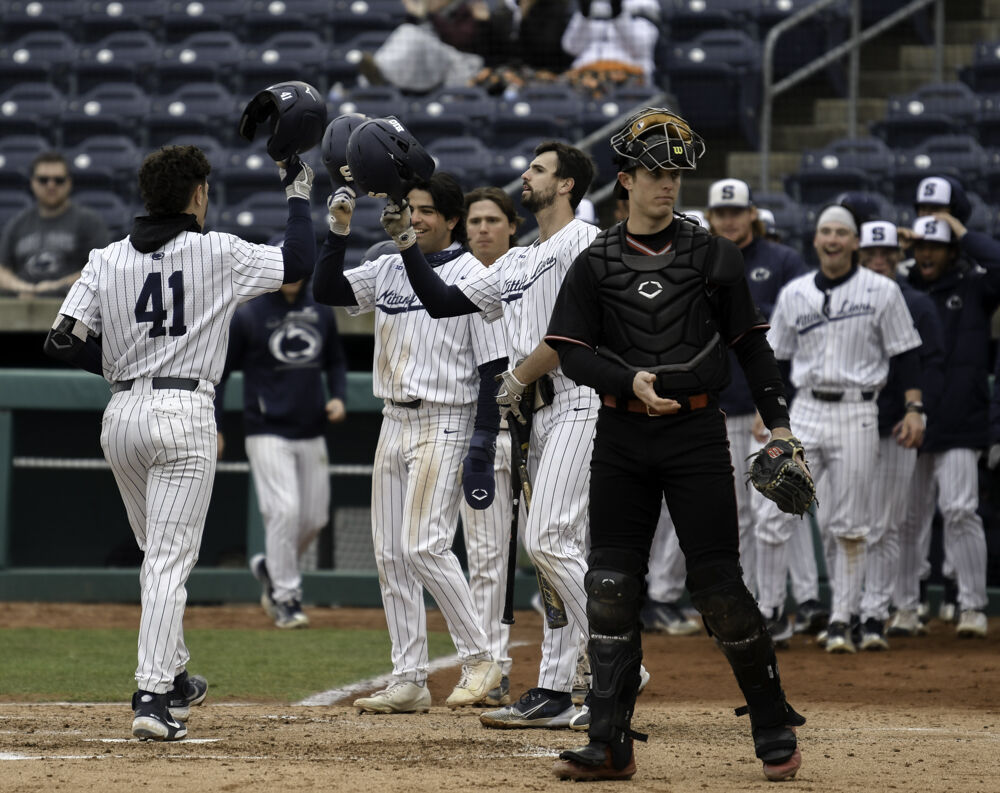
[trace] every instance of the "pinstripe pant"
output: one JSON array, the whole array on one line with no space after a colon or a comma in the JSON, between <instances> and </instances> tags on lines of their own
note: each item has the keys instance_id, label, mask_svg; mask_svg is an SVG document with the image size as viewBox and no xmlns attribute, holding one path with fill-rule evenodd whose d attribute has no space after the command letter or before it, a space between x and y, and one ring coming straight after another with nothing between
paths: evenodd
<instances>
[{"instance_id":1,"label":"pinstripe pant","mask_svg":"<svg viewBox=\"0 0 1000 793\"><path fill-rule=\"evenodd\" d=\"M392 647L393 672L396 679L424 683L428 673L427 629L422 587L430 592L444 616L457 652L465 660L490 656L482 617L474 605L468 582L451 548L456 530L462 491L458 472L472 433L474 405L451 406L426 402L417 410L386 405L375 455L372 500L373 542L380 586Z\"/></svg>"},{"instance_id":2,"label":"pinstripe pant","mask_svg":"<svg viewBox=\"0 0 1000 793\"><path fill-rule=\"evenodd\" d=\"M584 584L586 569L584 550L588 529L588 515L590 472L597 408L596 396L578 389L557 393L552 404L536 412L533 419L528 464L533 486L533 499L525 525L524 546L535 568L543 572L563 600L568 620L566 627L553 630L544 625L538 687L560 691L571 691L582 637L589 633Z\"/></svg>"},{"instance_id":3,"label":"pinstripe pant","mask_svg":"<svg viewBox=\"0 0 1000 793\"><path fill-rule=\"evenodd\" d=\"M647 595L650 600L672 603L677 601L682 597L686 582L686 562L676 534L676 530L664 500L663 502L651 546L647 577Z\"/></svg>"},{"instance_id":4,"label":"pinstripe pant","mask_svg":"<svg viewBox=\"0 0 1000 793\"><path fill-rule=\"evenodd\" d=\"M502 674L509 675L512 663L509 653L509 626L501 623L505 596L507 563L516 564L516 559L507 560L509 536L512 514L511 467L510 434L502 427L498 435L494 471L496 490L493 503L485 510L473 510L463 498L461 510L469 572L469 584L474 604L481 615L491 654L501 666Z\"/></svg>"},{"instance_id":5,"label":"pinstripe pant","mask_svg":"<svg viewBox=\"0 0 1000 793\"><path fill-rule=\"evenodd\" d=\"M133 533L144 555L140 569L141 613L138 641L138 664L135 675L139 689L163 694L171 689L174 677L185 669L190 657L183 635L183 615L186 603L186 582L197 560L216 470L217 440L211 384L205 383L197 391L153 390L149 379L137 379L131 390L113 394L102 419L101 444L119 488Z\"/></svg>"},{"instance_id":6,"label":"pinstripe pant","mask_svg":"<svg viewBox=\"0 0 1000 793\"><path fill-rule=\"evenodd\" d=\"M939 452L921 454L918 458L905 520L900 529L900 574L896 594L896 605L901 609L915 610L919 602L919 582L926 560L935 503L942 514L946 563L954 572L957 583L960 610L981 610L987 605L986 582L986 544L983 524L978 514L978 451L971 449L950 449Z\"/></svg>"},{"instance_id":7,"label":"pinstripe pant","mask_svg":"<svg viewBox=\"0 0 1000 793\"><path fill-rule=\"evenodd\" d=\"M276 435L260 434L247 436L245 446L265 527L265 546L268 573L273 585L275 601L283 602L302 598L300 558L329 520L330 506L330 490L326 438L289 439Z\"/></svg>"}]
</instances>

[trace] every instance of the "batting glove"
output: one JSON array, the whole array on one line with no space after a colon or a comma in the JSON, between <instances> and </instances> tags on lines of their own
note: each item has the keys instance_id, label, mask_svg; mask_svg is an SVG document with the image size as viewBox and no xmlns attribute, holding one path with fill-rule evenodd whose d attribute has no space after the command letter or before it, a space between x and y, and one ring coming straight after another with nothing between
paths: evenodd
<instances>
[{"instance_id":1,"label":"batting glove","mask_svg":"<svg viewBox=\"0 0 1000 793\"><path fill-rule=\"evenodd\" d=\"M396 244L399 250L403 251L411 247L416 241L416 233L411 224L411 211L404 201L404 206L400 207L390 201L383 210L380 220L383 227Z\"/></svg>"},{"instance_id":2,"label":"batting glove","mask_svg":"<svg viewBox=\"0 0 1000 793\"><path fill-rule=\"evenodd\" d=\"M462 485L466 501L473 509L482 510L488 508L493 502L495 495L495 482L494 467L496 444L496 434L477 429L473 434L467 455L462 461L461 474Z\"/></svg>"},{"instance_id":3,"label":"batting glove","mask_svg":"<svg viewBox=\"0 0 1000 793\"><path fill-rule=\"evenodd\" d=\"M342 186L329 196L327 203L329 214L328 220L330 231L339 236L347 236L350 231L350 224L356 201L356 195L354 189L348 186Z\"/></svg>"},{"instance_id":4,"label":"batting glove","mask_svg":"<svg viewBox=\"0 0 1000 793\"><path fill-rule=\"evenodd\" d=\"M311 168L295 154L286 162L279 164L279 175L288 199L299 198L309 201L314 174Z\"/></svg>"},{"instance_id":5,"label":"batting glove","mask_svg":"<svg viewBox=\"0 0 1000 793\"><path fill-rule=\"evenodd\" d=\"M514 374L512 368L495 377L496 382L500 383L496 399L502 417L508 417L512 414L521 424L526 424L527 420L521 410L522 398L527 385L519 381Z\"/></svg>"}]
</instances>

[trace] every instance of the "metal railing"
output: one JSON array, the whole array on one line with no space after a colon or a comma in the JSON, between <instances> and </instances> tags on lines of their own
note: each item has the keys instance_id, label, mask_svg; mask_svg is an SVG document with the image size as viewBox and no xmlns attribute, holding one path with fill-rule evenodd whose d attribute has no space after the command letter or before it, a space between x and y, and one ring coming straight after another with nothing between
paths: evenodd
<instances>
[{"instance_id":1,"label":"metal railing","mask_svg":"<svg viewBox=\"0 0 1000 793\"><path fill-rule=\"evenodd\" d=\"M851 34L846 41L774 84L774 54L779 36L841 0L816 0L818 1L777 24L767 34L763 47L762 80L762 104L760 118L760 191L769 190L773 103L777 96L849 53L848 80L848 135L854 137L856 132L859 73L859 50L861 45L903 20L915 14L931 4L935 4L934 36L934 61L935 81L941 82L943 74L944 0L914 0L863 31L860 30L861 0L851 0Z\"/></svg>"}]
</instances>

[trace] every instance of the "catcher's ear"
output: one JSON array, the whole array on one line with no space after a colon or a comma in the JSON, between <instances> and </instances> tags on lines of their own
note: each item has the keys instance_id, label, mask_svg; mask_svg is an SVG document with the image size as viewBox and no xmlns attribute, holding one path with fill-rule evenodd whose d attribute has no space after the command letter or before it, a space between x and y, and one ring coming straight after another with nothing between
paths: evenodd
<instances>
[{"instance_id":1,"label":"catcher's ear","mask_svg":"<svg viewBox=\"0 0 1000 793\"><path fill-rule=\"evenodd\" d=\"M706 278L709 283L721 286L729 286L739 282L744 276L744 261L743 256L738 247L726 238L716 237L712 239L706 266Z\"/></svg>"}]
</instances>

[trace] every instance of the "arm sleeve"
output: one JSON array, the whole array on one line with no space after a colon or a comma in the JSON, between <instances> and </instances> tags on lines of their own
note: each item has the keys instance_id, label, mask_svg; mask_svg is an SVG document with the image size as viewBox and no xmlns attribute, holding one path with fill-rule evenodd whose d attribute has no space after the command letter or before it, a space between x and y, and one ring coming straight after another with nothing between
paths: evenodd
<instances>
[{"instance_id":1,"label":"arm sleeve","mask_svg":"<svg viewBox=\"0 0 1000 793\"><path fill-rule=\"evenodd\" d=\"M499 385L495 378L507 368L508 359L505 357L482 364L478 368L480 383L474 427L475 431L486 431L495 436L499 431L500 413L495 399Z\"/></svg>"},{"instance_id":2,"label":"arm sleeve","mask_svg":"<svg viewBox=\"0 0 1000 793\"><path fill-rule=\"evenodd\" d=\"M895 365L901 387L905 390L921 388L921 372L920 357L917 349L913 348L902 352L890 358L890 365Z\"/></svg>"},{"instance_id":3,"label":"arm sleeve","mask_svg":"<svg viewBox=\"0 0 1000 793\"><path fill-rule=\"evenodd\" d=\"M340 399L346 403L347 385L347 365L345 353L337 327L335 315L331 309L328 313L329 318L328 331L324 353L325 353L326 371L327 382L331 397Z\"/></svg>"},{"instance_id":4,"label":"arm sleeve","mask_svg":"<svg viewBox=\"0 0 1000 793\"><path fill-rule=\"evenodd\" d=\"M352 286L344 275L344 261L347 245L347 238L328 232L326 239L319 253L313 280L313 296L316 301L327 305L358 306Z\"/></svg>"},{"instance_id":5,"label":"arm sleeve","mask_svg":"<svg viewBox=\"0 0 1000 793\"><path fill-rule=\"evenodd\" d=\"M755 404L766 426L770 429L777 427L790 427L788 408L783 379L773 352L767 341L766 334L762 328L745 334L733 345L733 349L747 378Z\"/></svg>"},{"instance_id":6,"label":"arm sleeve","mask_svg":"<svg viewBox=\"0 0 1000 793\"><path fill-rule=\"evenodd\" d=\"M597 355L590 348L562 340L545 339L548 343L555 348L560 360L560 365L565 375L578 384L593 387L598 393L614 396L618 399L630 399L636 397L632 388L635 373L617 362Z\"/></svg>"},{"instance_id":7,"label":"arm sleeve","mask_svg":"<svg viewBox=\"0 0 1000 793\"><path fill-rule=\"evenodd\" d=\"M428 314L435 319L478 313L478 308L463 293L457 284L447 284L435 273L417 245L413 245L401 253L408 277L413 288Z\"/></svg>"},{"instance_id":8,"label":"arm sleeve","mask_svg":"<svg viewBox=\"0 0 1000 793\"><path fill-rule=\"evenodd\" d=\"M309 208L309 202L303 199L294 198L288 200L288 213L282 250L284 269L283 283L292 283L309 277L313 271L316 259L316 241Z\"/></svg>"}]
</instances>

